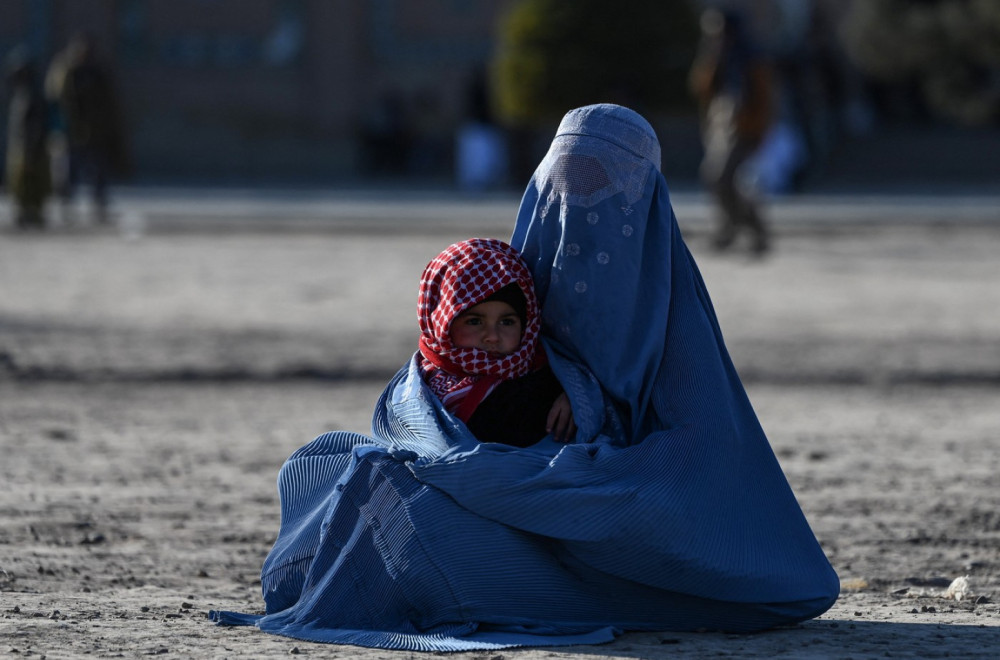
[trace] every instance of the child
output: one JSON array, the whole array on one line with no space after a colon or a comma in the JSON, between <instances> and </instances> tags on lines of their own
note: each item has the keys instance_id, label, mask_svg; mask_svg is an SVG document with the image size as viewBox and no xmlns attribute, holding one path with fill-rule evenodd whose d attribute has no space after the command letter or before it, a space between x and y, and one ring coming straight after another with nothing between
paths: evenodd
<instances>
[{"instance_id":1,"label":"child","mask_svg":"<svg viewBox=\"0 0 1000 660\"><path fill-rule=\"evenodd\" d=\"M451 245L428 264L421 278L418 305L421 365L424 380L449 411L464 421L472 433L482 442L497 442L522 447L536 443L550 432L559 442L571 440L576 429L569 400L549 366L541 343L539 310L530 273L517 251L500 240L475 238Z\"/></svg>"}]
</instances>

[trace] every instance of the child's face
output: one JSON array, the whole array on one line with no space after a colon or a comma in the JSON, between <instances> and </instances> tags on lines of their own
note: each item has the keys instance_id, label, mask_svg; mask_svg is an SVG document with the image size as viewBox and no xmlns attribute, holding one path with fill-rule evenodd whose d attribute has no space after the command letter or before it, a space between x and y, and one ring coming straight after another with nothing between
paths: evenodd
<instances>
[{"instance_id":1,"label":"child's face","mask_svg":"<svg viewBox=\"0 0 1000 660\"><path fill-rule=\"evenodd\" d=\"M451 325L450 336L453 345L460 348L478 348L495 355L507 355L515 352L520 345L522 330L520 317L511 305L501 301L487 301L471 307L457 316Z\"/></svg>"}]
</instances>

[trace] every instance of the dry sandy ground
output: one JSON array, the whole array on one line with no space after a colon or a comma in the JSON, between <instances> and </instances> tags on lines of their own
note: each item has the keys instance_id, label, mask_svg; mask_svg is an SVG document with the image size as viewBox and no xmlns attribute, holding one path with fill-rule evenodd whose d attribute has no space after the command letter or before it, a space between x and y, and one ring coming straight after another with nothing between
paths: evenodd
<instances>
[{"instance_id":1,"label":"dry sandy ground","mask_svg":"<svg viewBox=\"0 0 1000 660\"><path fill-rule=\"evenodd\" d=\"M218 223L207 231L164 224L137 238L98 228L61 228L42 236L0 232L0 657L274 657L291 654L331 658L405 658L422 654L314 644L263 634L253 629L216 627L204 616L209 609L260 611L258 569L278 528L275 476L285 456L326 429L366 430L372 406L386 379L414 350L416 280L427 259L453 240L476 234L506 237L508 229L499 221L465 228L421 224L390 232L320 224L287 232ZM983 222L949 226L900 222L875 226L861 222L837 227L781 226L777 253L762 262L708 254L696 229L686 229L720 317L727 342L766 430L809 519L844 582L842 598L828 614L801 626L754 635L631 633L608 645L452 654L460 659L791 657L797 658L996 657L1000 648L1000 260L1000 225ZM944 597L949 583L967 575L969 590L961 600Z\"/></svg>"}]
</instances>

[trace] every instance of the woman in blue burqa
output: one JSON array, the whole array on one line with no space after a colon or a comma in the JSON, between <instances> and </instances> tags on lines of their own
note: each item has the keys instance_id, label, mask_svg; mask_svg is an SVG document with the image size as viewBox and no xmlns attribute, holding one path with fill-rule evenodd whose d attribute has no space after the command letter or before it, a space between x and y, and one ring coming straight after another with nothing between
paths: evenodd
<instances>
[{"instance_id":1,"label":"woman in blue burqa","mask_svg":"<svg viewBox=\"0 0 1000 660\"><path fill-rule=\"evenodd\" d=\"M280 471L281 528L261 575L266 616L213 612L222 624L254 624L264 631L309 640L398 649L441 651L605 642L623 631L757 631L818 617L836 601L840 583L803 515L762 430L728 354L704 283L679 231L660 166L660 145L647 120L625 107L603 104L574 109L563 118L550 148L526 189L511 240L532 271L541 308L543 344L551 367L571 401L578 432L569 444L546 438L527 448L477 440L428 388L419 372L419 354L391 380L376 406L370 437L346 432L326 433L293 454Z\"/></svg>"}]
</instances>

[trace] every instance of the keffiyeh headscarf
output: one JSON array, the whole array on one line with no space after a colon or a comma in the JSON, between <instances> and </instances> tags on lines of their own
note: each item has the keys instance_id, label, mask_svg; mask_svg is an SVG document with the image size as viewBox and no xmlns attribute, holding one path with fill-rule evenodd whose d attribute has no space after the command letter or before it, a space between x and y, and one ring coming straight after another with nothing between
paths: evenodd
<instances>
[{"instance_id":1,"label":"keffiyeh headscarf","mask_svg":"<svg viewBox=\"0 0 1000 660\"><path fill-rule=\"evenodd\" d=\"M428 264L421 277L417 311L421 335L419 343L422 370L425 380L444 405L466 422L476 407L501 381L525 375L535 367L542 356L539 341L540 320L531 274L518 252L502 240L474 238L451 245ZM454 347L450 337L451 326L456 317L464 311L484 301L504 287L516 283L525 297L526 313L520 346L513 354L495 357L480 349Z\"/></svg>"}]
</instances>

